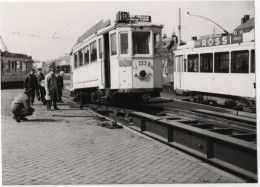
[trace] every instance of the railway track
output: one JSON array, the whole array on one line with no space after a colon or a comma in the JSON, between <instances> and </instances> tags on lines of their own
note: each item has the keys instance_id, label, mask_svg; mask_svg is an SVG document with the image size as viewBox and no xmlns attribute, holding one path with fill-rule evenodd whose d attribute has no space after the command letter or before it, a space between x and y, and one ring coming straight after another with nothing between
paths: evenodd
<instances>
[{"instance_id":1,"label":"railway track","mask_svg":"<svg viewBox=\"0 0 260 187\"><path fill-rule=\"evenodd\" d=\"M119 128L123 125L155 139L175 148L179 149L212 164L248 179L248 181L257 181L257 159L256 136L256 125L254 119L229 115L217 115L211 112L200 110L195 110L191 111L169 108L147 105L122 105L112 106L107 104L105 105L89 104L84 107L86 107L105 117L99 117L101 125L110 128ZM64 96L69 99L68 93ZM72 103L77 103L77 101L72 101Z\"/></svg>"}]
</instances>

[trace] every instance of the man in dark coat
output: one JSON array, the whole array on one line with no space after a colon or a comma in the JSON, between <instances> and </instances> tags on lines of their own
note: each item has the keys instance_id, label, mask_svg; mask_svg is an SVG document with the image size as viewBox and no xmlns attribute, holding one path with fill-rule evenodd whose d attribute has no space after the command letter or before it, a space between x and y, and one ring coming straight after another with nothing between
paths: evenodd
<instances>
[{"instance_id":1,"label":"man in dark coat","mask_svg":"<svg viewBox=\"0 0 260 187\"><path fill-rule=\"evenodd\" d=\"M30 93L29 98L30 96L30 101L31 105L33 105L35 97L35 90L38 89L38 82L37 78L35 74L35 70L33 69L31 69L29 74L27 75L25 79L24 84L25 91L30 90L28 89L32 89L34 91Z\"/></svg>"},{"instance_id":2,"label":"man in dark coat","mask_svg":"<svg viewBox=\"0 0 260 187\"><path fill-rule=\"evenodd\" d=\"M48 111L52 111L51 106L53 101L54 110L59 110L59 107L58 109L57 104L58 88L56 76L54 75L54 71L55 71L53 67L50 67L49 73L46 75L45 80L45 88L46 94L45 98L47 102L47 109Z\"/></svg>"},{"instance_id":3,"label":"man in dark coat","mask_svg":"<svg viewBox=\"0 0 260 187\"><path fill-rule=\"evenodd\" d=\"M30 105L30 101L29 97L32 93L36 91L32 89L28 89L28 90L22 93L21 93L17 96L15 98L12 102L10 106L12 113L14 114L13 119L14 119L18 122L20 122L20 120L24 120L27 121L28 119L24 117L32 115L32 114L34 111L34 110Z\"/></svg>"},{"instance_id":4,"label":"man in dark coat","mask_svg":"<svg viewBox=\"0 0 260 187\"><path fill-rule=\"evenodd\" d=\"M38 91L39 89L38 93L39 94L38 97L40 97L40 98L44 105L46 104L45 95L46 95L44 85L42 85L42 82L45 78L44 73L43 75L42 70L43 69L39 68L37 74L38 86L39 84L38 89L39 87ZM40 92L40 95L39 93Z\"/></svg>"},{"instance_id":5,"label":"man in dark coat","mask_svg":"<svg viewBox=\"0 0 260 187\"><path fill-rule=\"evenodd\" d=\"M59 102L63 103L62 98L62 91L64 86L63 79L64 73L62 70L59 75L57 75L58 90L58 102Z\"/></svg>"}]
</instances>

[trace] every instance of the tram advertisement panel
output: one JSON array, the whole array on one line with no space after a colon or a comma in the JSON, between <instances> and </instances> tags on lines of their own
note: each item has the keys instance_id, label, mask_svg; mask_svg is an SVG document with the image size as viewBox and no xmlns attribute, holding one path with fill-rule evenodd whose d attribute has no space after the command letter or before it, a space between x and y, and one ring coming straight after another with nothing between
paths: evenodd
<instances>
[{"instance_id":1,"label":"tram advertisement panel","mask_svg":"<svg viewBox=\"0 0 260 187\"><path fill-rule=\"evenodd\" d=\"M223 36L208 38L203 39L195 41L195 45L194 46L195 48L206 47L216 46L223 45L231 44L236 43L242 43L243 41L243 36L241 35L229 35L227 36Z\"/></svg>"}]
</instances>

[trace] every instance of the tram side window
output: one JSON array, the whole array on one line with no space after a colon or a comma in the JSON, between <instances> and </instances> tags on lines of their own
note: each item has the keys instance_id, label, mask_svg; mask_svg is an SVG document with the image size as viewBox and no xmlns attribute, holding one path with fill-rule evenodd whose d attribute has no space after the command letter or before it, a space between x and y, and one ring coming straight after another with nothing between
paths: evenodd
<instances>
[{"instance_id":1,"label":"tram side window","mask_svg":"<svg viewBox=\"0 0 260 187\"><path fill-rule=\"evenodd\" d=\"M3 61L3 71L10 71L9 66L10 61Z\"/></svg>"},{"instance_id":2,"label":"tram side window","mask_svg":"<svg viewBox=\"0 0 260 187\"><path fill-rule=\"evenodd\" d=\"M121 52L120 50L121 54L128 54L128 33L120 33L120 42Z\"/></svg>"},{"instance_id":3,"label":"tram side window","mask_svg":"<svg viewBox=\"0 0 260 187\"><path fill-rule=\"evenodd\" d=\"M103 58L102 57L103 50L102 39L99 39L99 58Z\"/></svg>"},{"instance_id":4,"label":"tram side window","mask_svg":"<svg viewBox=\"0 0 260 187\"><path fill-rule=\"evenodd\" d=\"M96 41L95 41L91 43L90 46L90 50L91 54L90 52L91 59L91 62L93 62L97 60L97 48Z\"/></svg>"},{"instance_id":5,"label":"tram side window","mask_svg":"<svg viewBox=\"0 0 260 187\"><path fill-rule=\"evenodd\" d=\"M116 55L117 54L117 50L116 37L116 33L110 35L111 47L111 56Z\"/></svg>"},{"instance_id":6,"label":"tram side window","mask_svg":"<svg viewBox=\"0 0 260 187\"><path fill-rule=\"evenodd\" d=\"M74 68L77 68L78 65L77 60L78 59L77 54L74 54Z\"/></svg>"},{"instance_id":7,"label":"tram side window","mask_svg":"<svg viewBox=\"0 0 260 187\"><path fill-rule=\"evenodd\" d=\"M85 47L84 50L84 60L85 60L84 64L89 64L89 55L90 57L89 49L89 45Z\"/></svg>"},{"instance_id":8,"label":"tram side window","mask_svg":"<svg viewBox=\"0 0 260 187\"><path fill-rule=\"evenodd\" d=\"M26 72L26 62L22 62L22 71L25 72Z\"/></svg>"},{"instance_id":9,"label":"tram side window","mask_svg":"<svg viewBox=\"0 0 260 187\"><path fill-rule=\"evenodd\" d=\"M215 72L218 73L229 73L229 54L228 52L224 52L222 53L215 53Z\"/></svg>"},{"instance_id":10,"label":"tram side window","mask_svg":"<svg viewBox=\"0 0 260 187\"><path fill-rule=\"evenodd\" d=\"M251 68L250 72L253 73L255 73L255 50L252 50L251 53Z\"/></svg>"},{"instance_id":11,"label":"tram side window","mask_svg":"<svg viewBox=\"0 0 260 187\"><path fill-rule=\"evenodd\" d=\"M201 54L200 57L200 72L213 72L213 54L209 53L207 54Z\"/></svg>"},{"instance_id":12,"label":"tram side window","mask_svg":"<svg viewBox=\"0 0 260 187\"><path fill-rule=\"evenodd\" d=\"M235 51L231 52L231 73L248 73L249 71L249 51Z\"/></svg>"},{"instance_id":13,"label":"tram side window","mask_svg":"<svg viewBox=\"0 0 260 187\"><path fill-rule=\"evenodd\" d=\"M194 55L188 55L188 72L198 72L198 55L196 54Z\"/></svg>"},{"instance_id":14,"label":"tram side window","mask_svg":"<svg viewBox=\"0 0 260 187\"><path fill-rule=\"evenodd\" d=\"M161 34L158 33L154 34L154 54L160 54L160 35Z\"/></svg>"},{"instance_id":15,"label":"tram side window","mask_svg":"<svg viewBox=\"0 0 260 187\"><path fill-rule=\"evenodd\" d=\"M175 72L183 72L183 68L182 63L183 56L178 56L175 58L176 60L174 64L175 67L173 68L177 71Z\"/></svg>"},{"instance_id":16,"label":"tram side window","mask_svg":"<svg viewBox=\"0 0 260 187\"><path fill-rule=\"evenodd\" d=\"M79 66L82 66L83 64L83 55L81 49L79 52Z\"/></svg>"},{"instance_id":17,"label":"tram side window","mask_svg":"<svg viewBox=\"0 0 260 187\"><path fill-rule=\"evenodd\" d=\"M132 36L133 44L133 53L134 55L139 54L149 54L149 46L150 36L150 32L133 32Z\"/></svg>"},{"instance_id":18,"label":"tram side window","mask_svg":"<svg viewBox=\"0 0 260 187\"><path fill-rule=\"evenodd\" d=\"M17 61L16 67L16 71L21 71L21 62L19 61Z\"/></svg>"},{"instance_id":19,"label":"tram side window","mask_svg":"<svg viewBox=\"0 0 260 187\"><path fill-rule=\"evenodd\" d=\"M16 61L11 61L11 68L9 69L13 70L16 70Z\"/></svg>"}]
</instances>

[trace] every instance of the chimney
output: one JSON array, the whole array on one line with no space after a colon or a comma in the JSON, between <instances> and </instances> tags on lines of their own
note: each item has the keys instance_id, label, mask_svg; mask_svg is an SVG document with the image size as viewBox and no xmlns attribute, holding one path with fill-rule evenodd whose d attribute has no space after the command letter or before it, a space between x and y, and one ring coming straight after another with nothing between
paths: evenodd
<instances>
[{"instance_id":1,"label":"chimney","mask_svg":"<svg viewBox=\"0 0 260 187\"><path fill-rule=\"evenodd\" d=\"M243 24L247 22L250 18L250 16L248 15L244 15L243 19L242 17L241 20L241 24Z\"/></svg>"}]
</instances>

